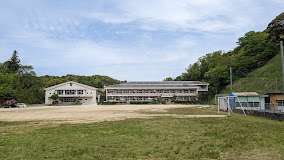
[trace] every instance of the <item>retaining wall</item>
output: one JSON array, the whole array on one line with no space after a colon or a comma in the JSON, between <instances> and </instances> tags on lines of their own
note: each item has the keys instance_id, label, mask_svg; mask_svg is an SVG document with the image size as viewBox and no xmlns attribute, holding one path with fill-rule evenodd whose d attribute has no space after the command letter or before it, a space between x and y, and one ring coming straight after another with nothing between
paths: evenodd
<instances>
[{"instance_id":1,"label":"retaining wall","mask_svg":"<svg viewBox=\"0 0 284 160\"><path fill-rule=\"evenodd\" d=\"M265 117L271 119L277 120L284 121L284 113L278 112L269 111L259 110L245 110L245 112L247 115L251 115ZM243 114L243 110L239 109L233 109L234 114L235 113L238 113Z\"/></svg>"}]
</instances>

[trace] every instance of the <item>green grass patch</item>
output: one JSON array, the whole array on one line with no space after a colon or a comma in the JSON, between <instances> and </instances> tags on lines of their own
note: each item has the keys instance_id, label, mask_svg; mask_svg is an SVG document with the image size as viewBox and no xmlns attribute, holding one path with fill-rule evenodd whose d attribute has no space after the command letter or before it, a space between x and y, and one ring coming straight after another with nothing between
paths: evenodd
<instances>
[{"instance_id":1,"label":"green grass patch","mask_svg":"<svg viewBox=\"0 0 284 160\"><path fill-rule=\"evenodd\" d=\"M281 91L283 85L282 82L282 77L281 56L282 55L278 54L271 59L263 66L255 70L249 74L244 78L242 78L233 82L233 88L234 92L246 92L244 91L251 92L256 92L260 94L265 94L269 92L277 92ZM230 93L230 85L226 86L224 90L221 91L221 93ZM276 84L276 78L278 79ZM278 90L275 89L277 88Z\"/></svg>"},{"instance_id":2,"label":"green grass patch","mask_svg":"<svg viewBox=\"0 0 284 160\"><path fill-rule=\"evenodd\" d=\"M283 122L275 121L259 117L248 116L246 117L240 114L234 114L230 117L220 118L181 118L163 117L151 119L129 119L121 121L70 125L72 124L63 124L55 126L31 125L31 122L1 122L0 154L1 159L248 159L256 157L259 159L281 159L284 155L283 137L284 127ZM196 108L189 108L181 109L170 109L167 114L211 114L210 108L205 108L197 110ZM20 129L29 124L29 130ZM211 108L213 113L215 108ZM17 131L22 130L22 132Z\"/></svg>"},{"instance_id":3,"label":"green grass patch","mask_svg":"<svg viewBox=\"0 0 284 160\"><path fill-rule=\"evenodd\" d=\"M194 107L184 108L175 108L169 109L165 112L159 111L140 111L140 113L149 114L172 114L189 115L216 115L218 114L217 110L217 106L213 106L213 104L211 107L205 108ZM225 112L220 112L219 114L224 115L228 114Z\"/></svg>"}]
</instances>

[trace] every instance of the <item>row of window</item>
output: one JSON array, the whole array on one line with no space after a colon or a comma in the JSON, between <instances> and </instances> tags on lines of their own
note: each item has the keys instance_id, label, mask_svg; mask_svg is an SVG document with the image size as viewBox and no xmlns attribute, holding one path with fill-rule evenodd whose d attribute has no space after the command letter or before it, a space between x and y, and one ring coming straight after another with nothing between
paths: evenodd
<instances>
[{"instance_id":1,"label":"row of window","mask_svg":"<svg viewBox=\"0 0 284 160\"><path fill-rule=\"evenodd\" d=\"M76 100L72 98L63 98L65 99L60 99L61 102L76 102ZM84 99L79 99L79 101L82 101ZM87 99L84 100L87 101Z\"/></svg>"},{"instance_id":2,"label":"row of window","mask_svg":"<svg viewBox=\"0 0 284 160\"><path fill-rule=\"evenodd\" d=\"M196 93L196 90L108 90L108 93L116 93L120 94L125 93Z\"/></svg>"},{"instance_id":3,"label":"row of window","mask_svg":"<svg viewBox=\"0 0 284 160\"><path fill-rule=\"evenodd\" d=\"M236 107L241 107L242 104L242 107L260 107L259 102L239 102L241 103L237 102L236 103Z\"/></svg>"},{"instance_id":4,"label":"row of window","mask_svg":"<svg viewBox=\"0 0 284 160\"><path fill-rule=\"evenodd\" d=\"M156 97L108 97L107 100L110 101L130 101L128 100L133 101L137 101L135 100L140 101L151 101ZM187 96L183 97L178 97L178 100L185 101L183 100L196 99L196 97L191 97L191 98ZM168 99L170 98L166 98L164 99Z\"/></svg>"},{"instance_id":5,"label":"row of window","mask_svg":"<svg viewBox=\"0 0 284 160\"><path fill-rule=\"evenodd\" d=\"M84 90L65 90L65 95L75 95L76 91L77 93L77 95L83 95L84 94ZM57 94L59 95L63 95L63 90L57 90ZM92 92L89 93L92 94ZM87 93L88 95L88 92Z\"/></svg>"}]
</instances>

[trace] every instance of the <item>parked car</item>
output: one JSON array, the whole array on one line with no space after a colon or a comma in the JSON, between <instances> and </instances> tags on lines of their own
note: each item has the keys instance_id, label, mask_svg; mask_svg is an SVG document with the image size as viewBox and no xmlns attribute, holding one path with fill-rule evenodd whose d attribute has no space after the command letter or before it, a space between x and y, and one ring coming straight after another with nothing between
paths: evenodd
<instances>
[{"instance_id":1,"label":"parked car","mask_svg":"<svg viewBox=\"0 0 284 160\"><path fill-rule=\"evenodd\" d=\"M24 103L17 103L16 105L18 106L16 107L27 108L27 105Z\"/></svg>"},{"instance_id":2,"label":"parked car","mask_svg":"<svg viewBox=\"0 0 284 160\"><path fill-rule=\"evenodd\" d=\"M17 107L17 101L15 100L6 100L4 103L4 107L7 108L13 107Z\"/></svg>"}]
</instances>

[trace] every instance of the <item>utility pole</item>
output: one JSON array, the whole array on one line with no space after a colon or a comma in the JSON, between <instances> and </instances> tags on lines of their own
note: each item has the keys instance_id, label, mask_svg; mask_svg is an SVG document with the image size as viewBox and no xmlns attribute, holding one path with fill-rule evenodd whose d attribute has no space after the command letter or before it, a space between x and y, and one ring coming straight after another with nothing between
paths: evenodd
<instances>
[{"instance_id":1,"label":"utility pole","mask_svg":"<svg viewBox=\"0 0 284 160\"><path fill-rule=\"evenodd\" d=\"M283 77L282 76L283 84L283 94L284 92L284 69L283 56L283 41L280 41L280 46L281 56L282 70L282 75Z\"/></svg>"},{"instance_id":2,"label":"utility pole","mask_svg":"<svg viewBox=\"0 0 284 160\"><path fill-rule=\"evenodd\" d=\"M278 92L278 80L276 75L276 92Z\"/></svg>"},{"instance_id":3,"label":"utility pole","mask_svg":"<svg viewBox=\"0 0 284 160\"><path fill-rule=\"evenodd\" d=\"M233 93L232 82L232 68L230 66L230 83L231 89L231 93ZM283 83L284 85L284 82Z\"/></svg>"}]
</instances>

